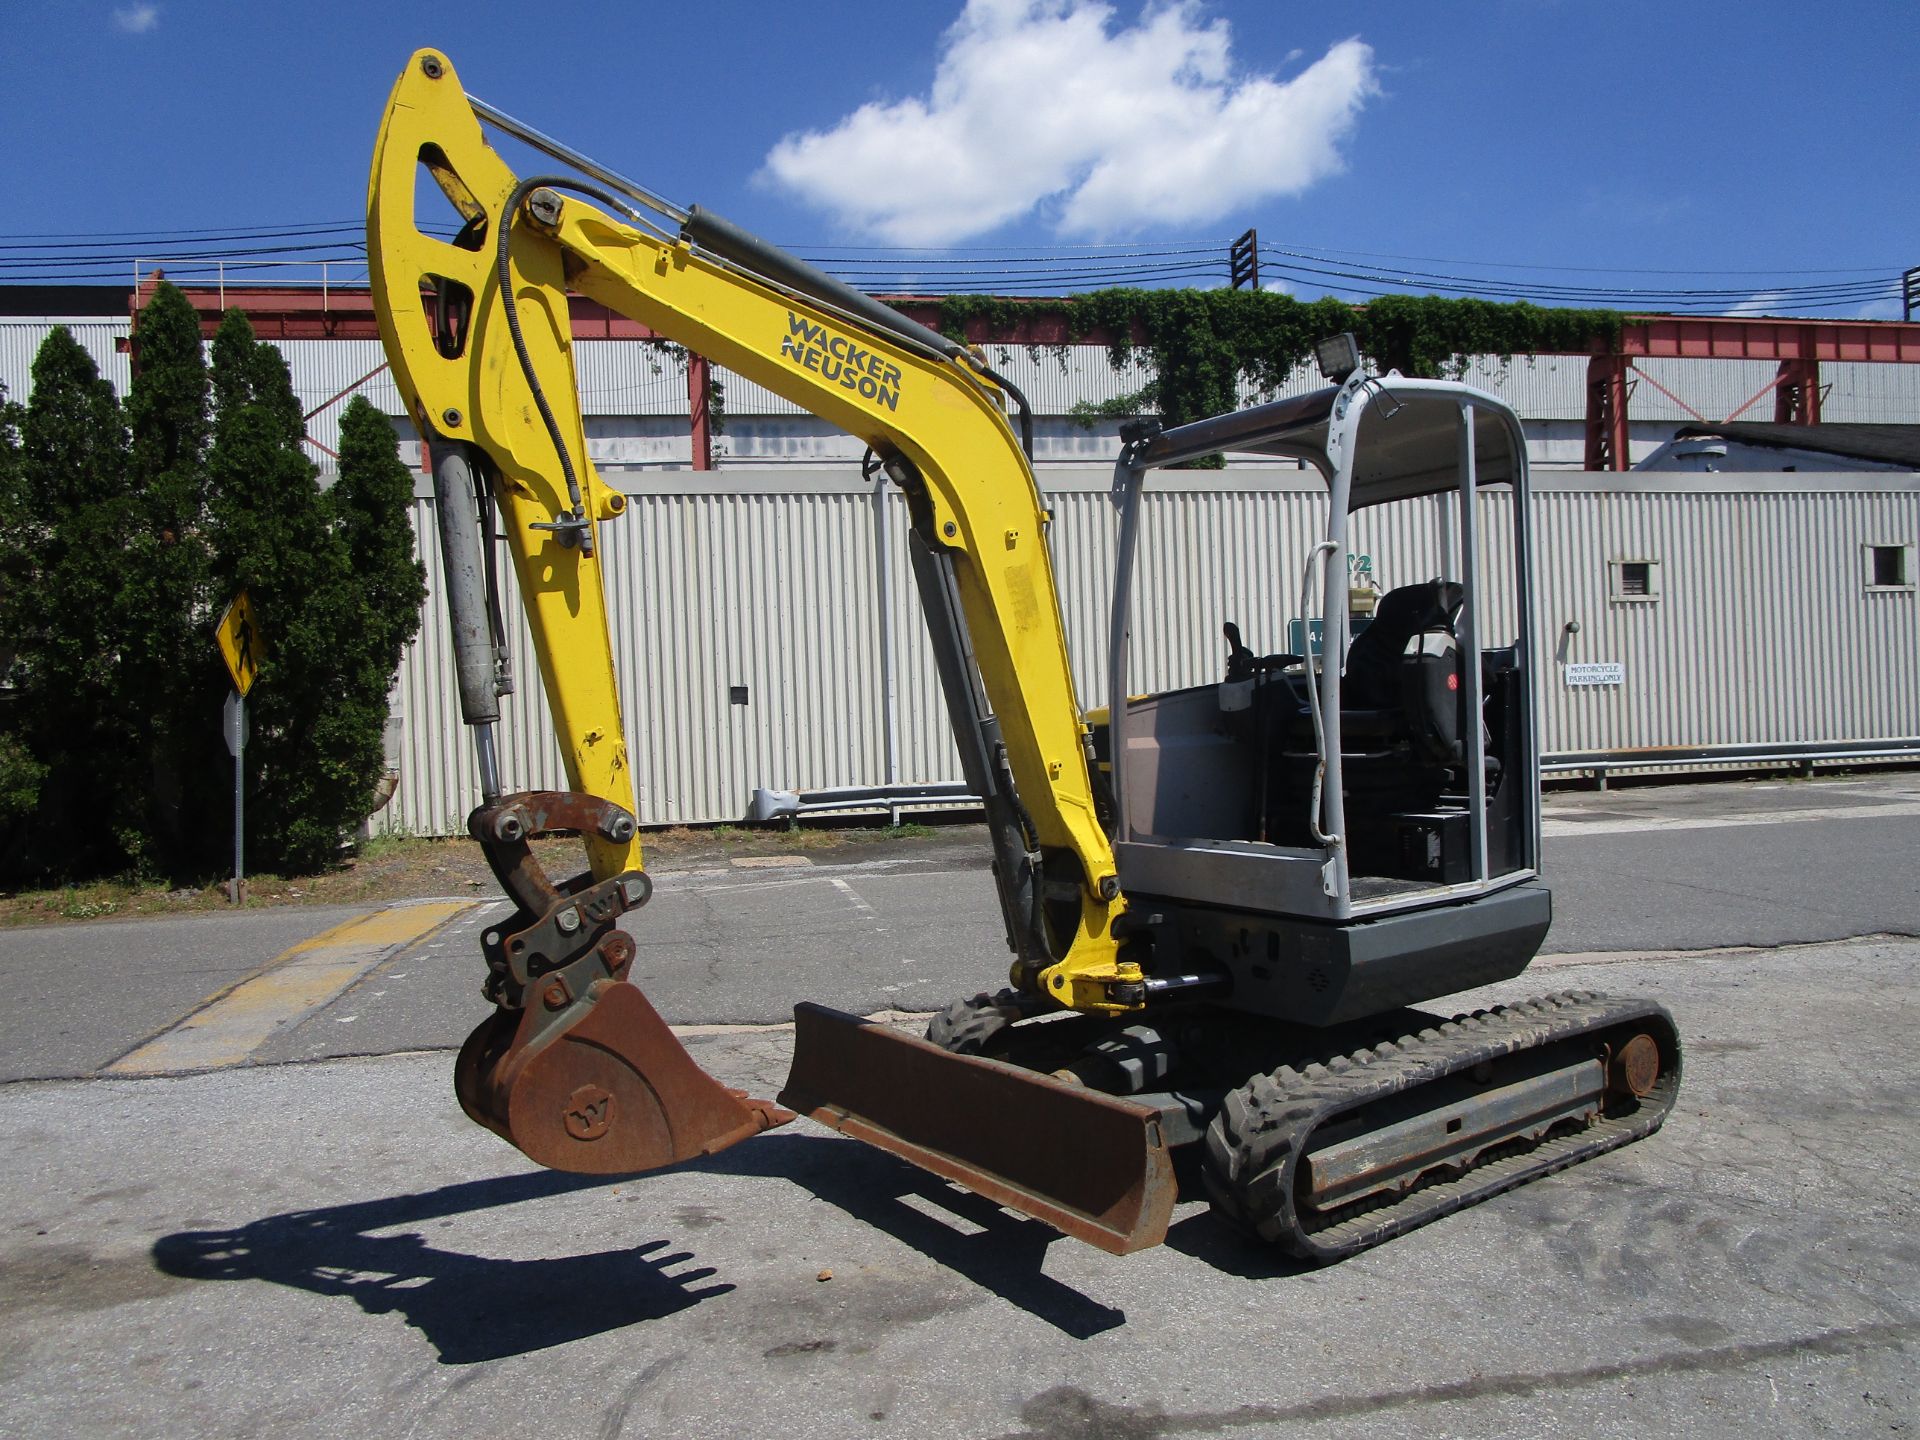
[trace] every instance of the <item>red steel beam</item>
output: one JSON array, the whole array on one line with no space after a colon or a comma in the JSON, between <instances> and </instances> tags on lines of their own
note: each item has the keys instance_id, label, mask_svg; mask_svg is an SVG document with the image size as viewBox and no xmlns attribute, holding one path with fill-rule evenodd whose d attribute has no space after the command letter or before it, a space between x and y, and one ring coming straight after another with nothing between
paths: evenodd
<instances>
[{"instance_id":1,"label":"red steel beam","mask_svg":"<svg viewBox=\"0 0 1920 1440\"><path fill-rule=\"evenodd\" d=\"M1821 423L1821 385L1818 360L1801 358L1781 361L1775 384L1775 422L1785 424L1816 425Z\"/></svg>"},{"instance_id":2,"label":"red steel beam","mask_svg":"<svg viewBox=\"0 0 1920 1440\"><path fill-rule=\"evenodd\" d=\"M712 421L710 406L711 363L704 356L688 351L687 377L690 419L691 463L695 471L713 470Z\"/></svg>"},{"instance_id":3,"label":"red steel beam","mask_svg":"<svg viewBox=\"0 0 1920 1440\"><path fill-rule=\"evenodd\" d=\"M1631 468L1629 427L1627 413L1629 360L1617 354L1598 354L1589 359L1587 383L1588 388L1584 468L1589 471L1624 471Z\"/></svg>"},{"instance_id":4,"label":"red steel beam","mask_svg":"<svg viewBox=\"0 0 1920 1440\"><path fill-rule=\"evenodd\" d=\"M1719 317L1693 318L1646 316L1629 319L1623 327L1618 353L1632 357L1920 363L1920 321L1821 321Z\"/></svg>"},{"instance_id":5,"label":"red steel beam","mask_svg":"<svg viewBox=\"0 0 1920 1440\"><path fill-rule=\"evenodd\" d=\"M359 287L229 287L223 291L213 287L181 287L199 315L204 336L212 338L226 309L237 308L245 312L258 338L273 340L318 339L349 340L379 339L379 331L369 290ZM619 315L594 301L574 296L570 305L574 340L655 340L662 338L649 327ZM131 298L136 317L151 287L144 287Z\"/></svg>"},{"instance_id":6,"label":"red steel beam","mask_svg":"<svg viewBox=\"0 0 1920 1440\"><path fill-rule=\"evenodd\" d=\"M1683 358L1920 363L1920 321L1815 321L1771 318L1632 316L1624 323L1616 353L1633 358ZM361 287L251 287L189 287L185 292L200 313L204 332L212 334L224 308L242 308L262 338L378 338L370 293ZM966 338L973 343L1026 344L1111 344L1114 334L1105 328L1079 335L1070 332L1060 299L1037 297L1016 300L1024 313L1010 324L992 324L980 317L965 325ZM657 332L578 296L571 301L574 339L659 339ZM938 296L896 295L880 297L918 322L938 328L941 302ZM1598 337L1588 346L1560 353L1609 353ZM1135 324L1125 339L1141 344L1145 333ZM147 286L131 302L137 314Z\"/></svg>"}]
</instances>

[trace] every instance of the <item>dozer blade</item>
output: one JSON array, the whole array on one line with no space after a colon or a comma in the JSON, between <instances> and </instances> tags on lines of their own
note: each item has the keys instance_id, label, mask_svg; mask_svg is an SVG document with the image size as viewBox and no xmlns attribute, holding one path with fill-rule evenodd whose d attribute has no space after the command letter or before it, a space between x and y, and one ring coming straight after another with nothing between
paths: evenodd
<instances>
[{"instance_id":1,"label":"dozer blade","mask_svg":"<svg viewBox=\"0 0 1920 1440\"><path fill-rule=\"evenodd\" d=\"M469 1117L503 1137L541 1165L575 1173L622 1174L656 1168L714 1152L795 1118L791 1112L721 1085L696 1064L640 990L627 982L601 981L561 1015L548 1015L539 1005L496 1013L474 1031L462 1048L456 1068L456 1092Z\"/></svg>"},{"instance_id":2,"label":"dozer blade","mask_svg":"<svg viewBox=\"0 0 1920 1440\"><path fill-rule=\"evenodd\" d=\"M1157 1111L1006 1063L948 1052L935 1045L821 1005L796 1005L795 1056L779 1101L801 1113L1112 1253L1122 1254L1159 1244L1165 1236L1178 1189Z\"/></svg>"}]
</instances>

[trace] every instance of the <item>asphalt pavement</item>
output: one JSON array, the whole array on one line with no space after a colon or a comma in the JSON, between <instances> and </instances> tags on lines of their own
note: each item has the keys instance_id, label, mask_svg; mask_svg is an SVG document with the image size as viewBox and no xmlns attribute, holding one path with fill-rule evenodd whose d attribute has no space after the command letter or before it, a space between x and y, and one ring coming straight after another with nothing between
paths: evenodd
<instances>
[{"instance_id":1,"label":"asphalt pavement","mask_svg":"<svg viewBox=\"0 0 1920 1440\"><path fill-rule=\"evenodd\" d=\"M457 1112L446 1053L482 1013L474 939L487 907L411 907L412 914L290 911L0 933L0 971L32 999L0 1016L0 1252L0 1435L748 1435L1185 1436L1906 1434L1915 1410L1920 1290L1914 1020L1920 989L1920 775L1559 794L1550 801L1547 862L1558 909L1549 951L1524 978L1451 1003L1462 1007L1571 987L1655 995L1675 1010L1688 1051L1681 1105L1662 1133L1324 1270L1302 1269L1230 1238L1194 1199L1183 1203L1167 1247L1117 1260L804 1121L671 1172L606 1183L541 1172ZM784 1076L790 1001L808 997L869 1014L921 1011L999 980L1006 954L983 856L949 836L876 862L733 866L667 874L637 927L636 977L721 1079L769 1095Z\"/></svg>"},{"instance_id":2,"label":"asphalt pavement","mask_svg":"<svg viewBox=\"0 0 1920 1440\"><path fill-rule=\"evenodd\" d=\"M1920 1342L1920 1141L1910 1120L1920 1097L1912 1034L1920 943L1856 942L1734 956L1553 965L1552 984L1661 995L1681 1019L1689 1065L1680 1107L1662 1133L1323 1270L1303 1269L1228 1237L1197 1201L1182 1204L1166 1247L1118 1259L1067 1240L804 1121L689 1167L607 1183L540 1172L456 1112L442 1055L404 1055L209 1072L187 1078L14 1085L1 1090L0 1433L23 1436L474 1436L843 1437L851 1434L1137 1440L1179 1436L1607 1436L1902 1435L1920 1406L1913 1351ZM783 1068L785 1031L734 1032L693 1040L700 1063L763 1094ZM1473 999L1532 994L1539 977Z\"/></svg>"}]
</instances>

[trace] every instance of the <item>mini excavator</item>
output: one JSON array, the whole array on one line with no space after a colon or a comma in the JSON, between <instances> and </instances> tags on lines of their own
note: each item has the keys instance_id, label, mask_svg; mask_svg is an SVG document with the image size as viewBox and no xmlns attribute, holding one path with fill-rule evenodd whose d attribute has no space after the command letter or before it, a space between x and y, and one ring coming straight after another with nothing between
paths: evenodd
<instances>
[{"instance_id":1,"label":"mini excavator","mask_svg":"<svg viewBox=\"0 0 1920 1440\"><path fill-rule=\"evenodd\" d=\"M1324 389L1189 424L1126 430L1113 484L1120 519L1105 707L1082 713L1062 629L1024 396L974 352L704 210L676 205L466 93L443 54L419 51L392 90L370 175L368 238L373 296L393 374L429 454L461 709L473 736L483 799L467 823L515 910L482 936L490 1013L459 1053L455 1088L467 1113L545 1166L596 1174L633 1173L708 1154L803 1114L1117 1254L1160 1243L1177 1196L1174 1153L1192 1153L1214 1210L1246 1233L1312 1260L1332 1261L1513 1186L1652 1133L1673 1106L1682 1067L1676 1026L1659 1004L1577 992L1450 1017L1415 1007L1522 972L1548 933L1551 897L1542 882L1526 448L1517 417L1497 398L1457 383L1368 375L1350 341L1323 346ZM797 1005L792 1070L777 1103L727 1089L698 1067L628 975L635 945L619 923L649 901L598 557L600 527L619 523L626 502L590 465L571 358L570 295L583 296L763 385L860 439L909 504L913 569L967 782L984 807L1012 963L1007 986L953 1002L920 1037L811 1004ZM1291 653L1255 654L1231 622L1220 682L1133 695L1126 660L1143 497L1153 472L1228 451L1294 460L1326 483L1325 525L1302 563ZM496 569L496 530L511 556L570 788L507 792L495 736L509 675ZM1429 497L1441 578L1395 587L1359 614L1347 571L1351 521L1368 507ZM529 842L547 832L580 836L587 869L550 879ZM423 169L464 221L452 236L429 233L415 210ZM483 123L556 162L553 173L517 176L486 141Z\"/></svg>"}]
</instances>

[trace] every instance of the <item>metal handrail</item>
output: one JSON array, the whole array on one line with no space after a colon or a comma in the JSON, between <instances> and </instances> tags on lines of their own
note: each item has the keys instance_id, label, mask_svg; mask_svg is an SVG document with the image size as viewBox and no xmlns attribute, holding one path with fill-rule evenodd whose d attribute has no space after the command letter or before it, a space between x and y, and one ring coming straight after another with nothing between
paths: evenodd
<instances>
[{"instance_id":1,"label":"metal handrail","mask_svg":"<svg viewBox=\"0 0 1920 1440\"><path fill-rule=\"evenodd\" d=\"M1311 793L1309 820L1310 830L1317 843L1334 848L1344 845L1344 836L1323 832L1320 821L1327 762L1327 748L1314 661L1309 607L1315 563L1323 554L1330 554L1339 548L1338 542L1329 539L1318 542L1309 552L1303 568L1300 609L1303 633L1308 653L1303 659L1316 749L1316 768ZM1324 664L1326 645L1326 618L1323 612L1321 658Z\"/></svg>"}]
</instances>

